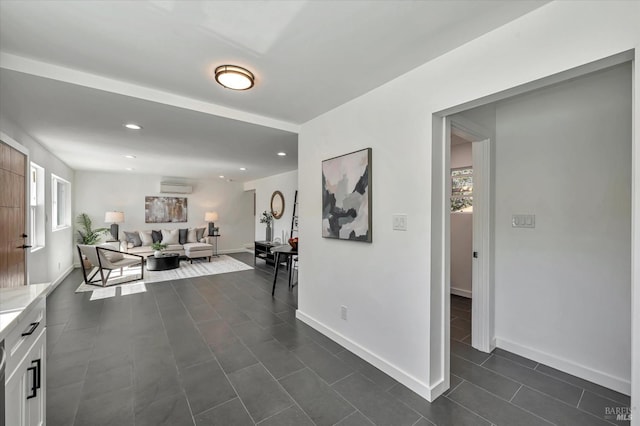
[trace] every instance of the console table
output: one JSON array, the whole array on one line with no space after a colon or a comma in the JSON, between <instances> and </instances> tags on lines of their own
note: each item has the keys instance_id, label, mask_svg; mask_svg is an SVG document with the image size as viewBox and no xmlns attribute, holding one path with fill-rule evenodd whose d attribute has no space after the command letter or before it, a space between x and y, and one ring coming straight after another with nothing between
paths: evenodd
<instances>
[{"instance_id":1,"label":"console table","mask_svg":"<svg viewBox=\"0 0 640 426\"><path fill-rule=\"evenodd\" d=\"M282 244L278 243L264 241L254 241L254 265L255 267L257 257L265 260L268 265L275 265L275 254L271 253L271 249Z\"/></svg>"}]
</instances>

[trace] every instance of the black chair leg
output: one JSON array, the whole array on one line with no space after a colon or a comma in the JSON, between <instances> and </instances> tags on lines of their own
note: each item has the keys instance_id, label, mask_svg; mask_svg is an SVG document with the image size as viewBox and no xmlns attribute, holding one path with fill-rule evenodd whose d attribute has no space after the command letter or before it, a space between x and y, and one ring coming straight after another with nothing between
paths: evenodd
<instances>
[{"instance_id":1,"label":"black chair leg","mask_svg":"<svg viewBox=\"0 0 640 426\"><path fill-rule=\"evenodd\" d=\"M290 290L292 287L292 278L293 268L293 264L291 256L288 256L288 260L287 258L289 272L288 279L288 286Z\"/></svg>"},{"instance_id":2,"label":"black chair leg","mask_svg":"<svg viewBox=\"0 0 640 426\"><path fill-rule=\"evenodd\" d=\"M280 254L279 252L276 252L275 257L275 268L273 285L272 292L272 296L274 296L277 279L278 271L279 268Z\"/></svg>"}]
</instances>

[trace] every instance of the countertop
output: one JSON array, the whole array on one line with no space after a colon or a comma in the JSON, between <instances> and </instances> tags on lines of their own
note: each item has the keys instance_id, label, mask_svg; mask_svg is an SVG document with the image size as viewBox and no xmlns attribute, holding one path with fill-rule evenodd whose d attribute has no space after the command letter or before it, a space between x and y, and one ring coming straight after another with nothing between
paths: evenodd
<instances>
[{"instance_id":1,"label":"countertop","mask_svg":"<svg viewBox=\"0 0 640 426\"><path fill-rule=\"evenodd\" d=\"M16 288L12 288L0 289L0 340L3 340L19 321L28 310L33 303L47 296L50 286L49 282L44 284L32 284Z\"/></svg>"}]
</instances>

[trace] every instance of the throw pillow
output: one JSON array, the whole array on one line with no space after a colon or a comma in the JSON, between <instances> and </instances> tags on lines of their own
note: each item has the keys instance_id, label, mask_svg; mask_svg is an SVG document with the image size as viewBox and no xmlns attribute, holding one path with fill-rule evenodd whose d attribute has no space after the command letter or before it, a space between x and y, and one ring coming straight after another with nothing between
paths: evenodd
<instances>
[{"instance_id":1,"label":"throw pillow","mask_svg":"<svg viewBox=\"0 0 640 426\"><path fill-rule=\"evenodd\" d=\"M127 241L127 242L132 243L134 247L137 247L142 246L142 241L141 241L139 233L137 231L131 232L124 231L125 237Z\"/></svg>"},{"instance_id":2,"label":"throw pillow","mask_svg":"<svg viewBox=\"0 0 640 426\"><path fill-rule=\"evenodd\" d=\"M152 234L153 242L162 242L162 235L161 231L157 230L151 230Z\"/></svg>"},{"instance_id":3,"label":"throw pillow","mask_svg":"<svg viewBox=\"0 0 640 426\"><path fill-rule=\"evenodd\" d=\"M190 228L192 229L188 229L187 242L190 243L194 243L198 242L195 228Z\"/></svg>"},{"instance_id":4,"label":"throw pillow","mask_svg":"<svg viewBox=\"0 0 640 426\"><path fill-rule=\"evenodd\" d=\"M143 246L151 246L153 242L152 233L152 231L140 231L140 237Z\"/></svg>"},{"instance_id":5,"label":"throw pillow","mask_svg":"<svg viewBox=\"0 0 640 426\"><path fill-rule=\"evenodd\" d=\"M196 237L197 241L201 241L203 239L205 231L205 228L196 228Z\"/></svg>"},{"instance_id":6,"label":"throw pillow","mask_svg":"<svg viewBox=\"0 0 640 426\"><path fill-rule=\"evenodd\" d=\"M186 229L179 229L179 244L183 244L187 243L188 237L188 232L189 230L185 228Z\"/></svg>"},{"instance_id":7,"label":"throw pillow","mask_svg":"<svg viewBox=\"0 0 640 426\"><path fill-rule=\"evenodd\" d=\"M172 244L179 244L179 231L180 230L177 229L173 230L162 230L162 240L163 244L171 245Z\"/></svg>"},{"instance_id":8,"label":"throw pillow","mask_svg":"<svg viewBox=\"0 0 640 426\"><path fill-rule=\"evenodd\" d=\"M112 251L109 251L114 249L113 248L110 244L102 244L97 247L103 247L109 250L99 250L99 253L103 255L108 261L113 262L124 259L124 255L120 252L116 252Z\"/></svg>"}]
</instances>

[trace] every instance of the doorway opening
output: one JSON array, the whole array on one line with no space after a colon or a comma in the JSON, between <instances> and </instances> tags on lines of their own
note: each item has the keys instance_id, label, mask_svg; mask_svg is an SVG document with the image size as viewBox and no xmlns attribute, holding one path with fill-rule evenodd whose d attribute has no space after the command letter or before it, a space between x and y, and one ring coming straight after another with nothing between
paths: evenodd
<instances>
[{"instance_id":1,"label":"doorway opening","mask_svg":"<svg viewBox=\"0 0 640 426\"><path fill-rule=\"evenodd\" d=\"M492 230L490 197L491 191L491 132L461 113L452 117L447 121L450 132L450 211L450 320L450 338L485 352L493 349L491 340L488 320L491 316L489 277L491 258L489 242Z\"/></svg>"},{"instance_id":2,"label":"doorway opening","mask_svg":"<svg viewBox=\"0 0 640 426\"><path fill-rule=\"evenodd\" d=\"M558 371L628 395L630 384L631 264L630 259L631 235L631 107L629 85L632 80L629 54L621 54L594 65L518 88L442 112L434 121L434 138L442 140L441 151L434 147L434 188L441 187L440 197L442 233L435 247L443 248L442 271L432 271L432 275L442 279L444 309L441 318L444 328L444 374L448 376L451 353L461 322L460 304L451 302L451 294L461 290L451 269L455 266L451 201L457 119L485 126L488 143L484 153L490 166L486 175L488 212L484 222L495 228L482 237L483 250L472 249L488 266L484 273L483 293L478 294L472 277L471 337L464 336L458 341L488 354L497 347L535 362L529 368L537 373L536 364L543 366L547 373ZM608 324L586 325L576 319L590 317L585 312L601 309L606 297L617 300L618 309L608 306ZM476 232L477 192L483 189L475 163L473 169L473 218L472 233ZM587 346L595 342L617 348L605 357L590 357ZM482 108L493 111L494 128L487 126L482 120L473 120ZM485 335L475 332L481 328L475 321L477 304L487 308L481 322ZM599 327L619 330L617 337L598 331ZM612 94L594 87L593 80L600 79L601 88L614 88ZM570 94L566 101L554 95L563 92ZM608 277L598 284L598 276ZM590 102L581 93L589 93ZM585 222L590 217L598 220ZM562 213L575 211L576 215Z\"/></svg>"},{"instance_id":3,"label":"doorway opening","mask_svg":"<svg viewBox=\"0 0 640 426\"><path fill-rule=\"evenodd\" d=\"M451 138L450 171L451 179L450 248L451 264L450 269L451 331L451 339L464 343L471 344L472 326L472 301L473 227L473 177L472 142L456 132L455 125L451 130Z\"/></svg>"}]
</instances>

